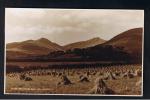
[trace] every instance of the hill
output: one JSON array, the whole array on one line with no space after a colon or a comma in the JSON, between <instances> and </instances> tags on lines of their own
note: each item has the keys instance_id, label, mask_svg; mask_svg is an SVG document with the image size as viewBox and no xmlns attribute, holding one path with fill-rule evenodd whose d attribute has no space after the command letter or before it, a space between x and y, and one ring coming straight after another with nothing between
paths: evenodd
<instances>
[{"instance_id":1,"label":"hill","mask_svg":"<svg viewBox=\"0 0 150 100\"><path fill-rule=\"evenodd\" d=\"M115 47L123 47L126 52L127 50L127 52L132 54L133 53L140 53L141 55L142 51L142 35L143 29L141 28L133 28L135 29L131 29L120 34L114 37L108 41L102 44L103 45L111 45Z\"/></svg>"},{"instance_id":2,"label":"hill","mask_svg":"<svg viewBox=\"0 0 150 100\"><path fill-rule=\"evenodd\" d=\"M102 57L108 58L106 57L113 56L111 57L113 60L113 57L117 57L118 56L117 60L118 59L120 58L120 59L124 57L131 58L130 60L137 62L140 62L141 64L142 58L142 37L143 29L141 28L135 28L133 29L128 30L124 32L123 32L102 44L97 45L93 47L87 48L87 51L91 51L86 54L86 55L90 54L90 53L94 55L97 55L97 57L101 55L103 55ZM92 53L92 52L96 52L97 53Z\"/></svg>"},{"instance_id":3,"label":"hill","mask_svg":"<svg viewBox=\"0 0 150 100\"><path fill-rule=\"evenodd\" d=\"M69 44L64 46L65 49L67 50L71 49L72 50L76 48L81 48L79 49L84 48L91 47L105 42L105 40L101 39L98 37L94 38L89 40L77 42Z\"/></svg>"},{"instance_id":4,"label":"hill","mask_svg":"<svg viewBox=\"0 0 150 100\"><path fill-rule=\"evenodd\" d=\"M57 44L52 42L47 39L43 38L41 38L37 40L29 40L21 42L8 43L6 46L6 52L10 55L8 56L15 55L12 53L15 53L17 55L16 53L18 53L18 55L23 55L21 54L26 55L38 55L36 56L41 55L45 55L51 52L57 51L61 51L62 50L63 52L63 47L62 47Z\"/></svg>"}]
</instances>

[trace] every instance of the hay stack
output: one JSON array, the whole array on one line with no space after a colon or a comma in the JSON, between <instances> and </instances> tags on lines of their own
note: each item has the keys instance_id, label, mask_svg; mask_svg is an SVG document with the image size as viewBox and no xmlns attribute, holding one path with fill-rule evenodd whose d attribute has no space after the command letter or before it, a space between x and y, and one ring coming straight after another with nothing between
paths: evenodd
<instances>
[{"instance_id":1,"label":"hay stack","mask_svg":"<svg viewBox=\"0 0 150 100\"><path fill-rule=\"evenodd\" d=\"M128 78L134 78L134 74L132 73L128 73Z\"/></svg>"},{"instance_id":2,"label":"hay stack","mask_svg":"<svg viewBox=\"0 0 150 100\"><path fill-rule=\"evenodd\" d=\"M105 74L101 72L100 73L99 71L98 76L103 76Z\"/></svg>"},{"instance_id":3,"label":"hay stack","mask_svg":"<svg viewBox=\"0 0 150 100\"><path fill-rule=\"evenodd\" d=\"M90 73L89 71L85 74L89 77Z\"/></svg>"},{"instance_id":4,"label":"hay stack","mask_svg":"<svg viewBox=\"0 0 150 100\"><path fill-rule=\"evenodd\" d=\"M68 77L65 75L64 75L60 78L61 80L62 81L58 82L58 85L67 85L72 84Z\"/></svg>"},{"instance_id":5,"label":"hay stack","mask_svg":"<svg viewBox=\"0 0 150 100\"><path fill-rule=\"evenodd\" d=\"M138 71L137 69L135 73L136 75L137 76L141 77L142 75L142 71L138 69Z\"/></svg>"},{"instance_id":6,"label":"hay stack","mask_svg":"<svg viewBox=\"0 0 150 100\"><path fill-rule=\"evenodd\" d=\"M97 78L95 82L95 86L87 93L94 94L114 94L115 92L109 88L108 88L106 84L103 80L102 78Z\"/></svg>"},{"instance_id":7,"label":"hay stack","mask_svg":"<svg viewBox=\"0 0 150 100\"><path fill-rule=\"evenodd\" d=\"M24 74L20 74L19 77L20 80L24 80L26 77L27 76L23 73Z\"/></svg>"},{"instance_id":8,"label":"hay stack","mask_svg":"<svg viewBox=\"0 0 150 100\"><path fill-rule=\"evenodd\" d=\"M32 78L31 77L27 77L23 80L28 81L32 81Z\"/></svg>"},{"instance_id":9,"label":"hay stack","mask_svg":"<svg viewBox=\"0 0 150 100\"><path fill-rule=\"evenodd\" d=\"M115 76L120 76L121 74L121 72L115 72Z\"/></svg>"},{"instance_id":10,"label":"hay stack","mask_svg":"<svg viewBox=\"0 0 150 100\"><path fill-rule=\"evenodd\" d=\"M62 73L59 73L58 76L59 77L63 75Z\"/></svg>"},{"instance_id":11,"label":"hay stack","mask_svg":"<svg viewBox=\"0 0 150 100\"><path fill-rule=\"evenodd\" d=\"M106 80L116 80L117 78L110 72L111 73L107 73L104 77L103 79Z\"/></svg>"},{"instance_id":12,"label":"hay stack","mask_svg":"<svg viewBox=\"0 0 150 100\"><path fill-rule=\"evenodd\" d=\"M115 75L111 72L110 72L109 76L112 80L116 80L117 79Z\"/></svg>"},{"instance_id":13,"label":"hay stack","mask_svg":"<svg viewBox=\"0 0 150 100\"><path fill-rule=\"evenodd\" d=\"M123 73L122 76L122 78L127 78L128 77L128 73Z\"/></svg>"},{"instance_id":14,"label":"hay stack","mask_svg":"<svg viewBox=\"0 0 150 100\"><path fill-rule=\"evenodd\" d=\"M135 74L129 71L125 73L121 76L124 78L134 78L135 76Z\"/></svg>"},{"instance_id":15,"label":"hay stack","mask_svg":"<svg viewBox=\"0 0 150 100\"><path fill-rule=\"evenodd\" d=\"M22 74L19 76L20 80L31 81L32 81L32 78L27 76L25 75L27 74Z\"/></svg>"},{"instance_id":16,"label":"hay stack","mask_svg":"<svg viewBox=\"0 0 150 100\"><path fill-rule=\"evenodd\" d=\"M82 78L81 76L79 82L89 82L89 80L86 76L82 76Z\"/></svg>"},{"instance_id":17,"label":"hay stack","mask_svg":"<svg viewBox=\"0 0 150 100\"><path fill-rule=\"evenodd\" d=\"M79 79L80 79L85 76L82 75L79 75Z\"/></svg>"}]
</instances>

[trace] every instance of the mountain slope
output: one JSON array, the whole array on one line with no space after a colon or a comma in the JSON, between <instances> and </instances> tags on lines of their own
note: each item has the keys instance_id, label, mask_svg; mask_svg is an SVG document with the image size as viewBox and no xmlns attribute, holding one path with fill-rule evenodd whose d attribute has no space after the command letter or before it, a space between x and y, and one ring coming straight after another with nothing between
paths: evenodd
<instances>
[{"instance_id":1,"label":"mountain slope","mask_svg":"<svg viewBox=\"0 0 150 100\"><path fill-rule=\"evenodd\" d=\"M142 51L142 35L143 29L141 28L133 28L135 29L131 29L120 34L114 37L110 40L102 44L103 45L111 45L117 47L119 46L125 48L123 49L129 53L140 53L141 55Z\"/></svg>"},{"instance_id":2,"label":"mountain slope","mask_svg":"<svg viewBox=\"0 0 150 100\"><path fill-rule=\"evenodd\" d=\"M10 53L8 53L10 57L11 54L12 56L14 52L15 54L18 53L18 55L21 54L36 55L41 55L48 54L50 52L56 51L63 50L63 48L57 44L52 42L47 39L43 38L41 38L37 40L29 40L21 42L8 43L6 46L6 51Z\"/></svg>"},{"instance_id":3,"label":"mountain slope","mask_svg":"<svg viewBox=\"0 0 150 100\"><path fill-rule=\"evenodd\" d=\"M89 39L91 40L77 42L66 45L64 47L66 50L78 48L85 48L94 46L105 42L105 40L101 39L97 37L98 38Z\"/></svg>"},{"instance_id":4,"label":"mountain slope","mask_svg":"<svg viewBox=\"0 0 150 100\"><path fill-rule=\"evenodd\" d=\"M143 63L141 62L142 60L142 37L143 29L141 28L133 28L135 29L131 29L120 34L114 37L108 41L102 44L97 45L93 47L86 48L86 54L84 55L88 56L98 58L102 60L109 60L107 59L114 61L112 60L116 60L120 61L118 60L126 61L134 63Z\"/></svg>"}]
</instances>

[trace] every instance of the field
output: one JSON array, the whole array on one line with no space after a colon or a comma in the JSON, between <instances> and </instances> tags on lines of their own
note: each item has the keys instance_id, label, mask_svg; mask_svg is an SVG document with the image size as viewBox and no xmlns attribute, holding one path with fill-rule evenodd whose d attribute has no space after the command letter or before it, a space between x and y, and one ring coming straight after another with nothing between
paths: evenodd
<instances>
[{"instance_id":1,"label":"field","mask_svg":"<svg viewBox=\"0 0 150 100\"><path fill-rule=\"evenodd\" d=\"M95 66L79 68L56 68L44 69L29 70L21 72L11 72L6 74L6 93L26 93L31 94L29 93L35 94L33 93L44 94L100 94L98 95L104 94L108 94L106 93L102 93L96 92L92 93L90 92L96 84L95 81L97 78L101 78L109 89L113 90L113 93L109 93L108 95L141 95L142 91L141 86L142 88L142 69L141 65L137 64L131 64L129 65L121 65L101 66ZM22 74L23 75L29 78L28 80L19 78ZM36 64L34 63L29 63L32 64ZM68 80L70 81L68 83L67 79ZM21 64L24 65L25 67L25 64ZM141 82L140 83L140 84L137 83Z\"/></svg>"}]
</instances>

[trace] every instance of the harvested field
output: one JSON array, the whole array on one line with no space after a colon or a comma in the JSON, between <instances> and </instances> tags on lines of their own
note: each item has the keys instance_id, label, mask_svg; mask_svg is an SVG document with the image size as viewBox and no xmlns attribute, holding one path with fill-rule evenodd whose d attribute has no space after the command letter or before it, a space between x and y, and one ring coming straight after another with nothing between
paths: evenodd
<instances>
[{"instance_id":1,"label":"harvested field","mask_svg":"<svg viewBox=\"0 0 150 100\"><path fill-rule=\"evenodd\" d=\"M19 72L15 72L7 73L6 78L6 93L28 93L51 94L89 94L89 91L93 88L95 84L95 80L99 77L103 79L103 80L107 86L109 88L114 91L116 93L111 95L141 95L141 86L142 84L137 86L136 84L140 81L142 76L136 74L137 70L139 71L143 69L142 68L141 65L137 65L135 64L133 65L121 65L107 66L103 67L103 66L98 67L78 68L74 68L68 69L70 68L54 69L41 69L24 71L20 73ZM20 80L20 75L21 75L23 74L27 77L33 79L29 81L24 80ZM105 79L106 76L106 75L111 72L111 73L115 79ZM122 77L123 74L128 73L126 72L131 73L134 75L132 78L127 75L127 77ZM79 81L83 78L81 77L85 77L90 81L86 82L86 81L81 82ZM63 76L67 77L67 83L69 79L70 83L68 84L64 84L66 80ZM63 84L59 84L57 83L62 82ZM107 94L110 95L112 94Z\"/></svg>"}]
</instances>

